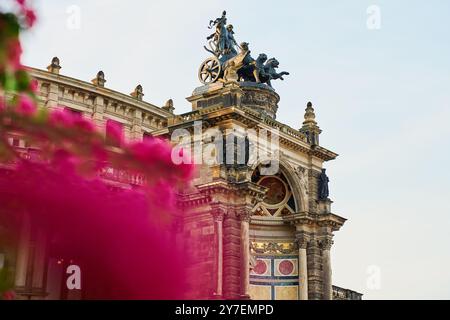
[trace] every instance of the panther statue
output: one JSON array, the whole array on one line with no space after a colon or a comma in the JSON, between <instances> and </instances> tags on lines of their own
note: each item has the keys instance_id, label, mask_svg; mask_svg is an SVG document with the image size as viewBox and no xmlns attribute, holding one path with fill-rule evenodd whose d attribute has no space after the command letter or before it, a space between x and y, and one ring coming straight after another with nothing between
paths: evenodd
<instances>
[{"instance_id":1,"label":"panther statue","mask_svg":"<svg viewBox=\"0 0 450 320\"><path fill-rule=\"evenodd\" d=\"M268 79L263 82L267 83L270 87L272 87L271 82L271 80L274 80L279 79L284 80L283 76L285 75L289 75L289 72L283 71L279 73L277 73L276 68L280 67L279 66L279 61L274 58L268 59L264 66L265 77Z\"/></svg>"},{"instance_id":2,"label":"panther statue","mask_svg":"<svg viewBox=\"0 0 450 320\"><path fill-rule=\"evenodd\" d=\"M271 87L271 80L279 79L284 80L283 75L289 75L289 73L284 71L279 73L275 69L279 67L279 62L275 58L267 59L267 54L261 53L257 59L241 67L238 72L239 80L261 83L265 83Z\"/></svg>"}]
</instances>

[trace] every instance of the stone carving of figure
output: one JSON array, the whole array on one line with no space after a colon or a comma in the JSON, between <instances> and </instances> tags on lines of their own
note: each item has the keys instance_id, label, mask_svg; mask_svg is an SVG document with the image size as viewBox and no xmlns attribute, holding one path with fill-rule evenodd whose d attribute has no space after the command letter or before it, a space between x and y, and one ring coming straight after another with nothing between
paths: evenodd
<instances>
[{"instance_id":1,"label":"stone carving of figure","mask_svg":"<svg viewBox=\"0 0 450 320\"><path fill-rule=\"evenodd\" d=\"M304 168L305 167L299 166L297 170L298 178L299 176L301 190L303 198L303 201L307 202L309 190L308 171Z\"/></svg>"},{"instance_id":2,"label":"stone carving of figure","mask_svg":"<svg viewBox=\"0 0 450 320\"><path fill-rule=\"evenodd\" d=\"M224 65L224 81L238 81L239 77L237 73L243 66L254 62L253 58L251 57L249 47L248 48L249 43L243 42L240 46L241 50L236 56L226 61Z\"/></svg>"},{"instance_id":3,"label":"stone carving of figure","mask_svg":"<svg viewBox=\"0 0 450 320\"><path fill-rule=\"evenodd\" d=\"M234 37L233 25L229 24L226 29L227 30L226 45L226 53L229 53L236 56L237 52L235 48L236 46L239 47Z\"/></svg>"},{"instance_id":4,"label":"stone carving of figure","mask_svg":"<svg viewBox=\"0 0 450 320\"><path fill-rule=\"evenodd\" d=\"M328 199L329 194L329 190L328 186L329 180L328 176L326 174L326 169L322 169L322 172L319 177L319 200L324 200Z\"/></svg>"},{"instance_id":5,"label":"stone carving of figure","mask_svg":"<svg viewBox=\"0 0 450 320\"><path fill-rule=\"evenodd\" d=\"M227 31L226 25L227 21L226 15L226 11L223 11L222 16L219 18L210 21L209 26L210 30L215 25L215 32L207 37L207 40L212 40L214 46L212 47L213 51L208 49L205 47L206 50L212 52L214 55L219 56L225 54L227 50L227 45L229 41Z\"/></svg>"}]
</instances>

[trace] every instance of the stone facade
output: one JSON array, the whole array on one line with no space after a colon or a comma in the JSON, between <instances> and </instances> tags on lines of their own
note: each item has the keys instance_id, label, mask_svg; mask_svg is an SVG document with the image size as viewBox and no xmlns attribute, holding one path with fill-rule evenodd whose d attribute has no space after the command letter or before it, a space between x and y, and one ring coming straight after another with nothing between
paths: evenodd
<instances>
[{"instance_id":1,"label":"stone facade","mask_svg":"<svg viewBox=\"0 0 450 320\"><path fill-rule=\"evenodd\" d=\"M275 120L279 96L270 88L263 84L245 83L216 83L195 89L189 100L192 104L192 112L175 116L167 130L167 135L179 128L189 129L194 121L201 121L203 128L218 128L225 138L235 127L258 131L276 129L279 139L279 150L270 157L278 158L280 171L269 178L256 175L260 163L237 165L223 164L203 166L202 173L194 183L201 194L207 194L212 204L223 207L224 216L218 233L216 228L216 242L222 243L222 251L216 251L216 267L214 272L222 275L222 282L227 285L211 289L214 295L227 298L282 299L332 299L332 287L330 257L333 233L344 224L345 219L331 212L331 200L318 200L318 179L324 162L335 159L336 154L318 145L319 129L314 119L314 109L308 104L302 130L295 130ZM270 193L283 192L283 199L271 199ZM236 207L241 213L236 215Z\"/></svg>"},{"instance_id":2,"label":"stone facade","mask_svg":"<svg viewBox=\"0 0 450 320\"><path fill-rule=\"evenodd\" d=\"M180 128L192 133L194 123L199 122L202 130L217 129L225 140L230 137L236 139L250 129L257 133L276 130L279 140L279 149L275 153L258 146L259 151L268 152L269 157L278 159L279 171L271 176L260 175L261 162L227 163L202 164L198 166L198 173L191 188L179 195L179 202L183 210L183 222L174 229L179 239L195 239L196 248L186 243L186 250L191 250L196 254L191 273L202 281L190 295L195 298L232 299L354 299L362 296L332 285L330 255L333 243L333 233L341 229L345 219L331 212L331 200L318 200L318 179L324 162L335 159L337 155L319 145L320 130L316 122L312 104L308 103L302 129L294 129L275 120L280 98L274 90L266 85L246 82L215 83L197 88L187 100L192 104L192 111L184 114L174 114L173 102L169 100L164 106L158 107L143 100L144 89L139 84L129 96L106 88L104 72L99 72L91 83L61 75L59 61L56 57L46 71L30 68L30 73L38 82L39 98L42 105L49 108L67 108L93 120L101 129L109 119L123 124L126 140L144 139L146 135L169 137ZM27 295L36 298L44 298L48 284L44 283L46 269L26 280L31 275L24 270L35 263L26 256L20 262L17 278L27 284L31 280L40 285L30 287ZM118 176L105 174L104 178L127 184L139 184L139 178L124 175ZM240 151L227 146L223 154L238 156ZM208 139L202 133L200 140ZM22 248L22 252L31 252Z\"/></svg>"}]
</instances>

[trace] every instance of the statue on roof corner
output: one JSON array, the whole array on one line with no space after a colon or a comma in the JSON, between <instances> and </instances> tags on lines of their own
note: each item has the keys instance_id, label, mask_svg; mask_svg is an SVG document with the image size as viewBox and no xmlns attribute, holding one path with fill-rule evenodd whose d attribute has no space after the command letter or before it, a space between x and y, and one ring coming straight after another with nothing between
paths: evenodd
<instances>
[{"instance_id":1,"label":"statue on roof corner","mask_svg":"<svg viewBox=\"0 0 450 320\"><path fill-rule=\"evenodd\" d=\"M248 43L244 42L238 45L234 35L233 25L227 23L226 11L223 11L222 16L214 20L210 20L208 28L211 29L215 28L215 32L207 36L208 46L204 46L205 50L214 55L206 59L201 65L199 71L199 79L204 85L218 81L224 82L233 81L242 81L260 83L264 83L272 88L271 80L279 79L284 80L283 76L290 74L284 71L279 73L276 70L280 64L276 58L267 59L267 54L261 53L256 60L251 57Z\"/></svg>"}]
</instances>

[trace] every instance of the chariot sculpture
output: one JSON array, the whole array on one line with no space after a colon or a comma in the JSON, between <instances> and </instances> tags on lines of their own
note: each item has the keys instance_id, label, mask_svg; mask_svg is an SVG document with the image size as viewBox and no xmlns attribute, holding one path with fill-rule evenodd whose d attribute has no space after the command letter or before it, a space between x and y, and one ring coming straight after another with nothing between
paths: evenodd
<instances>
[{"instance_id":1,"label":"chariot sculpture","mask_svg":"<svg viewBox=\"0 0 450 320\"><path fill-rule=\"evenodd\" d=\"M200 82L206 85L218 81L226 82L229 81L244 81L260 83L265 83L272 88L271 80L279 79L284 80L283 76L290 74L284 71L279 73L275 70L279 67L279 62L274 58L268 59L267 54L261 53L256 60L251 57L248 43L243 42L239 45L234 37L233 25L227 24L226 11L223 11L222 16L214 20L210 21L208 28L216 31L207 37L208 42L208 46L204 46L205 50L213 54L201 64L198 74Z\"/></svg>"}]
</instances>

